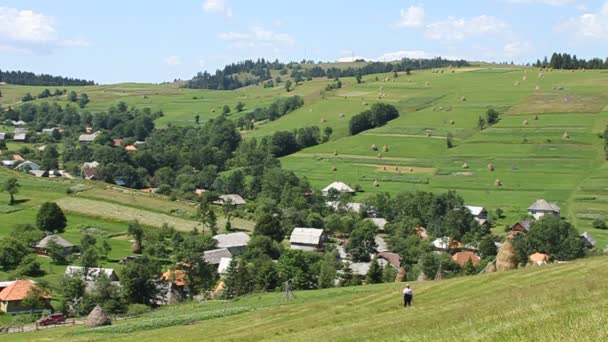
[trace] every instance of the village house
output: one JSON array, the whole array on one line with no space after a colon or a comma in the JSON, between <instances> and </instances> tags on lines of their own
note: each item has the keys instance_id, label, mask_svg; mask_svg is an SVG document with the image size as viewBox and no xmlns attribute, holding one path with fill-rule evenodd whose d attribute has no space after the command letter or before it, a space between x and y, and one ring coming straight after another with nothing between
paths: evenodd
<instances>
[{"instance_id":1,"label":"village house","mask_svg":"<svg viewBox=\"0 0 608 342\"><path fill-rule=\"evenodd\" d=\"M360 213L363 207L363 204L355 202L351 202L347 203L344 204L337 201L327 201L326 204L329 207L337 211L341 209L345 210L346 211L356 213Z\"/></svg>"},{"instance_id":2,"label":"village house","mask_svg":"<svg viewBox=\"0 0 608 342\"><path fill-rule=\"evenodd\" d=\"M48 248L51 242L53 242L63 249L63 254L66 255L70 254L75 246L71 243L65 239L58 235L49 235L44 238L35 244L35 249L36 253L45 255L48 254Z\"/></svg>"},{"instance_id":3,"label":"village house","mask_svg":"<svg viewBox=\"0 0 608 342\"><path fill-rule=\"evenodd\" d=\"M591 249L595 247L596 245L596 240L586 231L580 235L580 237L583 242L584 247L587 248Z\"/></svg>"},{"instance_id":4,"label":"village house","mask_svg":"<svg viewBox=\"0 0 608 342\"><path fill-rule=\"evenodd\" d=\"M16 142L26 142L27 140L27 133L15 133L13 136L13 141Z\"/></svg>"},{"instance_id":5,"label":"village house","mask_svg":"<svg viewBox=\"0 0 608 342\"><path fill-rule=\"evenodd\" d=\"M96 175L97 171L97 167L98 168L100 164L96 161L91 161L93 162L84 162L81 168L82 177L88 180L94 179Z\"/></svg>"},{"instance_id":6,"label":"village house","mask_svg":"<svg viewBox=\"0 0 608 342\"><path fill-rule=\"evenodd\" d=\"M475 267L481 260L479 256L478 256L474 253L470 251L463 251L455 253L452 257L452 259L462 267L463 266L470 260Z\"/></svg>"},{"instance_id":7,"label":"village house","mask_svg":"<svg viewBox=\"0 0 608 342\"><path fill-rule=\"evenodd\" d=\"M379 231L383 232L385 229L385 225L388 223L386 219L382 218L370 218L367 220L370 220L373 224L377 226Z\"/></svg>"},{"instance_id":8,"label":"village house","mask_svg":"<svg viewBox=\"0 0 608 342\"><path fill-rule=\"evenodd\" d=\"M14 126L24 126L28 124L25 121L21 120L16 121L12 120L11 119L11 124Z\"/></svg>"},{"instance_id":9,"label":"village house","mask_svg":"<svg viewBox=\"0 0 608 342\"><path fill-rule=\"evenodd\" d=\"M246 202L240 195L236 194L228 194L224 195L220 195L218 199L212 203L219 205L233 204L234 205L242 205L246 204Z\"/></svg>"},{"instance_id":10,"label":"village house","mask_svg":"<svg viewBox=\"0 0 608 342\"><path fill-rule=\"evenodd\" d=\"M346 184L345 183L336 181L332 183L323 189L322 190L322 194L326 196L328 195L331 190L335 190L339 193L355 193L354 189L353 189Z\"/></svg>"},{"instance_id":11,"label":"village house","mask_svg":"<svg viewBox=\"0 0 608 342\"><path fill-rule=\"evenodd\" d=\"M203 256L204 259L207 264L212 265L219 265L221 261L222 258L230 258L233 256L227 248L219 248L212 250L204 251Z\"/></svg>"},{"instance_id":12,"label":"village house","mask_svg":"<svg viewBox=\"0 0 608 342\"><path fill-rule=\"evenodd\" d=\"M41 169L41 167L37 164L31 161L24 161L16 166L14 169L17 171L22 172L37 171Z\"/></svg>"},{"instance_id":13,"label":"village house","mask_svg":"<svg viewBox=\"0 0 608 342\"><path fill-rule=\"evenodd\" d=\"M10 314L28 313L35 312L40 312L46 309L50 308L50 302L51 296L43 291L40 291L41 298L44 303L44 307L36 308L29 307L23 304L23 300L35 290L36 286L34 282L30 280L17 280L12 282L0 291L0 311Z\"/></svg>"},{"instance_id":14,"label":"village house","mask_svg":"<svg viewBox=\"0 0 608 342\"><path fill-rule=\"evenodd\" d=\"M47 134L51 135L56 131L58 131L58 128L44 128L46 129L42 129L41 132L43 134Z\"/></svg>"},{"instance_id":15,"label":"village house","mask_svg":"<svg viewBox=\"0 0 608 342\"><path fill-rule=\"evenodd\" d=\"M293 229L290 238L290 248L295 249L307 251L318 251L322 249L325 237L323 229L297 227Z\"/></svg>"},{"instance_id":16,"label":"village house","mask_svg":"<svg viewBox=\"0 0 608 342\"><path fill-rule=\"evenodd\" d=\"M89 134L88 133L80 135L78 141L82 143L89 143L94 141L100 133L98 130L97 132Z\"/></svg>"},{"instance_id":17,"label":"village house","mask_svg":"<svg viewBox=\"0 0 608 342\"><path fill-rule=\"evenodd\" d=\"M362 277L365 277L369 271L369 270L371 266L371 262L356 262L350 264L350 267L354 275L358 275ZM378 257L377 261L380 267L384 268L388 263L385 259L379 258Z\"/></svg>"},{"instance_id":18,"label":"village house","mask_svg":"<svg viewBox=\"0 0 608 342\"><path fill-rule=\"evenodd\" d=\"M511 230L514 234L519 232L524 233L528 233L533 222L533 220L527 219L526 220L522 220L518 222L511 226Z\"/></svg>"},{"instance_id":19,"label":"village house","mask_svg":"<svg viewBox=\"0 0 608 342\"><path fill-rule=\"evenodd\" d=\"M536 201L527 209L529 214L537 220L546 215L560 216L560 207L555 203L550 203L543 199L540 199Z\"/></svg>"},{"instance_id":20,"label":"village house","mask_svg":"<svg viewBox=\"0 0 608 342\"><path fill-rule=\"evenodd\" d=\"M226 248L230 253L233 256L239 255L243 253L247 250L247 246L249 242L250 238L248 235L242 232L238 232L234 233L213 235L213 239L217 241L217 248Z\"/></svg>"},{"instance_id":21,"label":"village house","mask_svg":"<svg viewBox=\"0 0 608 342\"><path fill-rule=\"evenodd\" d=\"M110 280L111 284L120 287L122 286L116 273L114 269L94 267L87 268L80 266L69 265L65 272L65 276L75 276L79 277L84 281L86 286L85 291L88 293L92 293L97 287L97 282L101 274L105 274L106 277Z\"/></svg>"}]
</instances>

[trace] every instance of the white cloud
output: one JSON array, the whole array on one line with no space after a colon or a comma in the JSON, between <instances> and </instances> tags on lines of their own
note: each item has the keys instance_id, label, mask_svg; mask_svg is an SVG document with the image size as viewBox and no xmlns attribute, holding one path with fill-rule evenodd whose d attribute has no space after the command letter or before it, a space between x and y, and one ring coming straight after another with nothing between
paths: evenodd
<instances>
[{"instance_id":1,"label":"white cloud","mask_svg":"<svg viewBox=\"0 0 608 342\"><path fill-rule=\"evenodd\" d=\"M341 57L336 60L338 62L351 62L362 59L368 61L375 61L388 62L393 61L400 60L404 58L420 59L424 59L433 58L439 55L425 51L419 50L399 50L397 51L387 52L377 57L373 58L361 56L347 56ZM344 51L342 51L342 54L345 54Z\"/></svg>"},{"instance_id":2,"label":"white cloud","mask_svg":"<svg viewBox=\"0 0 608 342\"><path fill-rule=\"evenodd\" d=\"M224 0L205 0L202 5L203 10L208 13L225 15L227 17L232 17L232 9L226 6L226 4Z\"/></svg>"},{"instance_id":3,"label":"white cloud","mask_svg":"<svg viewBox=\"0 0 608 342\"><path fill-rule=\"evenodd\" d=\"M515 41L514 42L510 42L504 45L503 50L505 56L508 57L517 57L522 55L529 51L532 47L532 43L525 41L526 42Z\"/></svg>"},{"instance_id":4,"label":"white cloud","mask_svg":"<svg viewBox=\"0 0 608 342\"><path fill-rule=\"evenodd\" d=\"M165 63L170 66L176 66L182 64L181 58L179 56L173 55L172 56L168 56L165 60Z\"/></svg>"},{"instance_id":5,"label":"white cloud","mask_svg":"<svg viewBox=\"0 0 608 342\"><path fill-rule=\"evenodd\" d=\"M595 39L604 40L608 39L608 3L606 1L597 13L585 13L579 16L569 18L563 21L557 26L557 30L565 32L569 34L574 38L578 40L591 40Z\"/></svg>"},{"instance_id":6,"label":"white cloud","mask_svg":"<svg viewBox=\"0 0 608 342\"><path fill-rule=\"evenodd\" d=\"M396 26L400 27L413 28L422 26L424 21L425 15L425 11L423 7L419 6L411 5L407 10L401 9L400 12L400 19Z\"/></svg>"},{"instance_id":7,"label":"white cloud","mask_svg":"<svg viewBox=\"0 0 608 342\"><path fill-rule=\"evenodd\" d=\"M574 5L578 3L578 1L576 0L508 0L508 2L513 3L527 4L536 3L543 4L545 5L559 7L559 6Z\"/></svg>"},{"instance_id":8,"label":"white cloud","mask_svg":"<svg viewBox=\"0 0 608 342\"><path fill-rule=\"evenodd\" d=\"M230 41L232 42L230 47L235 48L251 48L258 47L275 48L295 45L295 39L290 35L286 33L279 33L257 26L255 26L250 28L248 32L226 32L219 35L219 39Z\"/></svg>"},{"instance_id":9,"label":"white cloud","mask_svg":"<svg viewBox=\"0 0 608 342\"><path fill-rule=\"evenodd\" d=\"M81 47L90 46L90 43L84 40L62 39L58 33L56 27L55 18L29 10L21 10L14 8L4 7L0 7L0 45L3 51L22 52L49 52L54 49L60 47Z\"/></svg>"},{"instance_id":10,"label":"white cloud","mask_svg":"<svg viewBox=\"0 0 608 342\"><path fill-rule=\"evenodd\" d=\"M485 36L499 34L508 32L511 29L509 24L495 17L486 15L476 16L478 17L464 18L449 17L445 20L432 23L426 26L425 30L425 34L428 38L436 40L455 41L462 40L469 37L476 36Z\"/></svg>"}]
</instances>

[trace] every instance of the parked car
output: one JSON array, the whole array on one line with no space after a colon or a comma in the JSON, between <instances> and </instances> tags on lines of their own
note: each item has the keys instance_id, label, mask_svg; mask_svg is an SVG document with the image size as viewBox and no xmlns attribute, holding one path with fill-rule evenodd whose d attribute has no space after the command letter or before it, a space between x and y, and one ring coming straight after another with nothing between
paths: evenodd
<instances>
[{"instance_id":1,"label":"parked car","mask_svg":"<svg viewBox=\"0 0 608 342\"><path fill-rule=\"evenodd\" d=\"M63 313L54 313L56 314L51 314L46 317L43 318L38 321L38 324L42 326L48 325L59 324L64 323L66 319Z\"/></svg>"}]
</instances>

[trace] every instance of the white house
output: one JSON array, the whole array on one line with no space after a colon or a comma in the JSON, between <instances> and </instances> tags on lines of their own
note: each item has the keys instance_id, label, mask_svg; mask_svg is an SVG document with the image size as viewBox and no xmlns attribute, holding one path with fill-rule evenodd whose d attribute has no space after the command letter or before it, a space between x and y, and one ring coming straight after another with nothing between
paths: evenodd
<instances>
[{"instance_id":1,"label":"white house","mask_svg":"<svg viewBox=\"0 0 608 342\"><path fill-rule=\"evenodd\" d=\"M226 248L230 253L233 256L241 254L245 252L250 238L248 235L242 232L238 232L234 233L224 234L219 234L212 237L217 241L217 248Z\"/></svg>"},{"instance_id":2,"label":"white house","mask_svg":"<svg viewBox=\"0 0 608 342\"><path fill-rule=\"evenodd\" d=\"M224 275L227 271L232 260L232 258L224 257L223 256L220 260L217 271L219 275Z\"/></svg>"},{"instance_id":3,"label":"white house","mask_svg":"<svg viewBox=\"0 0 608 342\"><path fill-rule=\"evenodd\" d=\"M537 220L546 215L560 216L560 207L555 203L548 202L543 199L539 199L534 202L528 209L528 213L532 216Z\"/></svg>"},{"instance_id":4,"label":"white house","mask_svg":"<svg viewBox=\"0 0 608 342\"><path fill-rule=\"evenodd\" d=\"M319 250L323 247L324 237L324 233L323 229L309 228L296 227L292 232L290 239L290 248L308 251L315 251Z\"/></svg>"},{"instance_id":5,"label":"white house","mask_svg":"<svg viewBox=\"0 0 608 342\"><path fill-rule=\"evenodd\" d=\"M338 191L336 192L345 193L353 193L356 191L350 187L346 184L345 183L336 181L332 183L326 187L322 190L323 195L327 195L332 189Z\"/></svg>"}]
</instances>

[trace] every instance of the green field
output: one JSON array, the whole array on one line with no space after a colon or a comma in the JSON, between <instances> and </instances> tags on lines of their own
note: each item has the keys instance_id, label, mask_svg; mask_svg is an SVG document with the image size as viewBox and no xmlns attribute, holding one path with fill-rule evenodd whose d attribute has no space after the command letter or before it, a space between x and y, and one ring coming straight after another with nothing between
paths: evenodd
<instances>
[{"instance_id":1,"label":"green field","mask_svg":"<svg viewBox=\"0 0 608 342\"><path fill-rule=\"evenodd\" d=\"M294 300L286 303L282 292L256 295L229 302L192 303L169 307L135 318L117 321L113 326L89 329L80 326L45 330L37 332L2 336L2 341L131 341L136 340L159 341L248 341L271 340L308 341L359 341L363 340L386 341L523 341L603 341L608 339L608 316L605 309L608 304L608 288L604 285L608 274L607 257L597 257L569 263L527 268L522 270L429 282L415 282L411 284L415 292L413 308L402 308L401 295L402 284L387 284L297 292Z\"/></svg>"}]
</instances>

